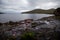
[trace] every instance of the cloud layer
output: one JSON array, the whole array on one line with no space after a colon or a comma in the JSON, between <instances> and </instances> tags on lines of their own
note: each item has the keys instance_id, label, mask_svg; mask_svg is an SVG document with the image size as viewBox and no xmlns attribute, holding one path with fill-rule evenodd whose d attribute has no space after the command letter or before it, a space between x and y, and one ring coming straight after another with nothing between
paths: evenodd
<instances>
[{"instance_id":1,"label":"cloud layer","mask_svg":"<svg viewBox=\"0 0 60 40\"><path fill-rule=\"evenodd\" d=\"M60 7L60 0L0 0L0 11L3 12L19 12L26 11L38 8L47 9Z\"/></svg>"}]
</instances>

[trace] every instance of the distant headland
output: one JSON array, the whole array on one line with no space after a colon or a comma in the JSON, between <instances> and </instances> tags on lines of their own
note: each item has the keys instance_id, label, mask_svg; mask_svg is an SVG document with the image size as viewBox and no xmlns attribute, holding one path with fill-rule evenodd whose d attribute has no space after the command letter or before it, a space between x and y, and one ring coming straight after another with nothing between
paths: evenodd
<instances>
[{"instance_id":1,"label":"distant headland","mask_svg":"<svg viewBox=\"0 0 60 40\"><path fill-rule=\"evenodd\" d=\"M57 9L50 9L46 10L42 9L35 9L30 11L24 12L21 13L29 13L31 14L34 13L32 14L39 13L39 14L42 13L46 14L44 13L49 14L53 14L53 12Z\"/></svg>"}]
</instances>

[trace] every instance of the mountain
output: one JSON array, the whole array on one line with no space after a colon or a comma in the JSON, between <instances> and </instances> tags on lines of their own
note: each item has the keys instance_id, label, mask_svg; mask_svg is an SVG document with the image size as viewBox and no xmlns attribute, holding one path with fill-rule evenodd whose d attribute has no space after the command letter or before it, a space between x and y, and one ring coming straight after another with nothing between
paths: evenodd
<instances>
[{"instance_id":1,"label":"mountain","mask_svg":"<svg viewBox=\"0 0 60 40\"><path fill-rule=\"evenodd\" d=\"M50 13L50 14L54 12L56 10L54 9L45 10L43 9L35 9L33 10L25 12L22 13L26 13Z\"/></svg>"}]
</instances>

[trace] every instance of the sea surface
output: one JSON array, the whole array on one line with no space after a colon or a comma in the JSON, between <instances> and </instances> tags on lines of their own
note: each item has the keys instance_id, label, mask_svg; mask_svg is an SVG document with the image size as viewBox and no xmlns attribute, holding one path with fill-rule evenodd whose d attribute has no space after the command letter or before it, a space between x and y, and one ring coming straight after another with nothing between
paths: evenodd
<instances>
[{"instance_id":1,"label":"sea surface","mask_svg":"<svg viewBox=\"0 0 60 40\"><path fill-rule=\"evenodd\" d=\"M10 21L15 21L13 22L18 21L28 19L34 19L35 20L40 19L44 17L54 16L51 14L27 14L15 13L10 13L12 14L8 13L4 13L6 14L0 14L0 22L4 22L2 23Z\"/></svg>"}]
</instances>

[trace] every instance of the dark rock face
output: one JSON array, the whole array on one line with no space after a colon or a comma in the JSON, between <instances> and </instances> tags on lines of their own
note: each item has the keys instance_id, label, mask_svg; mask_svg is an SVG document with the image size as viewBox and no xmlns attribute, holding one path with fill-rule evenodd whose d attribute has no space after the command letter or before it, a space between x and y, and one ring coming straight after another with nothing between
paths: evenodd
<instances>
[{"instance_id":1,"label":"dark rock face","mask_svg":"<svg viewBox=\"0 0 60 40\"><path fill-rule=\"evenodd\" d=\"M57 16L60 16L60 8L57 8L54 13L56 17Z\"/></svg>"}]
</instances>

